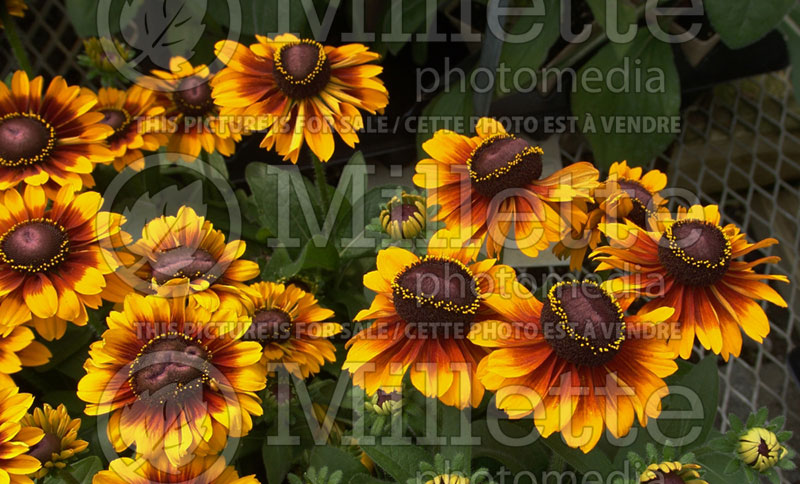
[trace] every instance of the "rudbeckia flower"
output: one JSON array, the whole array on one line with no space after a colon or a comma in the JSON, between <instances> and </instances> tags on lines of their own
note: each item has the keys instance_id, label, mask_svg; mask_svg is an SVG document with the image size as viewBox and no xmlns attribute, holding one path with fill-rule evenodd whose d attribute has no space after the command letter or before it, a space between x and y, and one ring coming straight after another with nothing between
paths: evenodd
<instances>
[{"instance_id":1,"label":"rudbeckia flower","mask_svg":"<svg viewBox=\"0 0 800 484\"><path fill-rule=\"evenodd\" d=\"M41 441L44 435L43 431L37 428L25 427L20 423L33 402L33 396L26 393L19 393L19 389L14 384L0 387L0 430L0 445L5 451L0 454L0 482L19 484L34 484L29 476L38 471L41 466L40 462L34 457L27 455L27 451Z\"/></svg>"},{"instance_id":2,"label":"rudbeckia flower","mask_svg":"<svg viewBox=\"0 0 800 484\"><path fill-rule=\"evenodd\" d=\"M164 113L164 107L158 104L156 93L138 86L132 86L126 91L113 88L101 88L97 94L98 102L93 110L103 115L102 123L113 127L114 133L106 140L114 156L114 167L118 172L128 166L138 170L144 168L143 151L156 151L167 142L167 136L161 133L155 132L159 122L151 118Z\"/></svg>"},{"instance_id":3,"label":"rudbeckia flower","mask_svg":"<svg viewBox=\"0 0 800 484\"><path fill-rule=\"evenodd\" d=\"M0 191L15 187L21 183L45 187L51 197L61 185L71 185L76 190L95 185L91 174L96 164L112 162L113 155L104 145L104 140L113 133L113 128L101 123L103 115L89 110L97 103L96 95L77 86L68 86L62 77L54 77L42 97L43 80L41 76L30 80L24 71L16 71L12 78L10 91L4 83L0 83Z\"/></svg>"},{"instance_id":4,"label":"rudbeckia flower","mask_svg":"<svg viewBox=\"0 0 800 484\"><path fill-rule=\"evenodd\" d=\"M433 220L444 222L447 229L456 232L464 239L486 240L487 253L492 258L502 250L508 238L512 238L523 253L534 258L552 242L560 241L563 234L572 228L577 230L587 219L580 205L590 201L591 190L597 185L598 171L588 162L575 163L542 179L542 149L506 132L501 124L490 118L481 118L476 125L477 136L469 137L442 129L422 145L429 157L418 162L413 180L416 185L428 190L427 204L429 208L439 205L439 210Z\"/></svg>"},{"instance_id":5,"label":"rudbeckia flower","mask_svg":"<svg viewBox=\"0 0 800 484\"><path fill-rule=\"evenodd\" d=\"M235 117L248 124L250 129L269 129L260 146L270 150L274 146L283 159L296 163L304 141L321 161L328 161L334 153L334 130L350 148L358 142L357 131L363 128L363 119L358 109L380 114L388 103L388 93L378 76L383 68L371 63L380 57L361 44L350 44L337 47L325 46L313 40L299 39L290 33L272 39L256 34L256 42L248 47L235 42L223 41L216 44L216 55L230 58L227 67L218 73L212 82L214 102L222 107L222 115Z\"/></svg>"},{"instance_id":6,"label":"rudbeckia flower","mask_svg":"<svg viewBox=\"0 0 800 484\"><path fill-rule=\"evenodd\" d=\"M478 362L487 352L467 339L470 328L478 322L496 316L486 301L493 298L500 300L505 281L516 278L514 270L510 266L496 265L494 259L475 261L480 248L475 244L464 246L450 231L440 230L430 239L426 256L421 258L406 249L391 246L377 254L377 270L364 274L364 286L377 293L369 309L362 310L356 317L357 321L374 320L371 326L356 334L347 344L349 351L343 368L353 373L353 381L371 395L380 390L390 392L400 388L404 373L409 372L412 384L426 396L440 399L444 404L461 408L479 405L484 393L483 387L474 376Z\"/></svg>"},{"instance_id":7,"label":"rudbeckia flower","mask_svg":"<svg viewBox=\"0 0 800 484\"><path fill-rule=\"evenodd\" d=\"M673 309L664 307L631 315L624 314L633 299L620 300L594 282L559 282L549 290L544 305L514 280L515 304L491 298L486 303L501 315L501 319L485 321L474 325L469 337L474 344L494 349L480 364L477 375L487 389L496 392L496 405L514 420L532 415L536 426L544 438L559 430L567 444L587 452L594 448L606 427L617 439L628 433L636 415L642 426L660 414L660 401L669 391L663 379L678 368L663 336L668 325L658 326L672 315Z\"/></svg>"},{"instance_id":8,"label":"rudbeckia flower","mask_svg":"<svg viewBox=\"0 0 800 484\"><path fill-rule=\"evenodd\" d=\"M737 451L737 457L748 466L759 472L764 472L773 467L788 454L788 450L783 446L774 432L762 427L756 427L749 430L743 435L739 439Z\"/></svg>"},{"instance_id":9,"label":"rudbeckia flower","mask_svg":"<svg viewBox=\"0 0 800 484\"><path fill-rule=\"evenodd\" d=\"M766 257L747 262L738 259L754 251L776 244L777 240L769 238L751 245L744 234L733 223L721 227L718 207L694 205L690 209L680 208L676 220L662 219L656 232L645 230L632 223L600 225L601 229L609 239L611 246L600 247L591 255L600 263L597 270L618 269L628 273L614 280L615 290L632 293L640 293L653 298L643 306L648 311L662 306L675 307L674 319L680 323L680 333L670 340L671 349L685 359L690 357L696 335L703 347L721 355L727 361L731 355L739 356L742 344L742 332L759 343L770 331L769 321L757 300L766 300L785 308L785 300L762 280L789 282L784 275L768 275L756 273L753 269L762 264L779 262L779 257Z\"/></svg>"},{"instance_id":10,"label":"rudbeckia flower","mask_svg":"<svg viewBox=\"0 0 800 484\"><path fill-rule=\"evenodd\" d=\"M118 232L121 218L118 214L99 212L103 202L100 194L93 192L75 194L72 186L64 186L57 193L49 209L44 190L40 187L28 185L22 195L15 189L9 189L2 195L3 203L0 207L0 296L3 300L0 306L5 308L12 320L30 322L41 336L48 340L60 338L65 333L67 320L82 327L88 320L87 308L98 308L102 303L101 297L106 287L106 276L113 272L110 260L101 248L101 243Z\"/></svg>"},{"instance_id":11,"label":"rudbeckia flower","mask_svg":"<svg viewBox=\"0 0 800 484\"><path fill-rule=\"evenodd\" d=\"M42 408L35 408L32 414L27 414L21 422L25 428L41 429L44 433L44 437L29 450L28 455L33 456L42 463L42 468L32 476L41 479L52 469L62 469L66 467L66 461L76 454L84 451L88 446L88 442L77 438L81 423L81 419L74 419L69 416L65 406L61 404L55 409L48 404L44 404Z\"/></svg>"},{"instance_id":12,"label":"rudbeckia flower","mask_svg":"<svg viewBox=\"0 0 800 484\"><path fill-rule=\"evenodd\" d=\"M168 463L154 462L140 456L135 459L127 457L120 458L110 462L108 470L100 471L93 479L93 484L167 484L171 483L190 484L259 484L258 480L252 475L240 478L234 466L227 466L224 458L216 456L195 457L190 463L178 466L173 466Z\"/></svg>"},{"instance_id":13,"label":"rudbeckia flower","mask_svg":"<svg viewBox=\"0 0 800 484\"><path fill-rule=\"evenodd\" d=\"M240 258L245 250L245 242L240 240L225 242L225 233L214 228L212 223L204 217L198 215L191 207L182 206L175 216L162 216L147 223L142 230L141 238L117 251L120 267L110 281L107 298L120 303L132 289L145 294L157 294L165 297L188 296L195 302L209 311L215 311L223 300L244 301L245 282L259 275L258 263Z\"/></svg>"},{"instance_id":14,"label":"rudbeckia flower","mask_svg":"<svg viewBox=\"0 0 800 484\"><path fill-rule=\"evenodd\" d=\"M40 366L48 363L52 355L48 348L41 343L34 340L34 332L26 326L12 326L2 326L3 331L0 335L0 386L13 385L13 381L8 375L21 371L23 367L29 367Z\"/></svg>"},{"instance_id":15,"label":"rudbeckia flower","mask_svg":"<svg viewBox=\"0 0 800 484\"><path fill-rule=\"evenodd\" d=\"M335 347L327 338L341 332L342 328L340 324L326 321L334 315L333 311L320 307L314 295L306 292L295 286L266 282L259 282L249 286L246 294L249 300L251 324L242 339L248 341L257 341L263 345L263 364L278 363L297 376L304 378L319 372L321 367L327 361L335 361Z\"/></svg>"},{"instance_id":16,"label":"rudbeckia flower","mask_svg":"<svg viewBox=\"0 0 800 484\"><path fill-rule=\"evenodd\" d=\"M172 463L178 463L188 455L196 455L217 447L226 437L241 437L252 428L251 415L262 415L262 407L256 393L265 387L265 368L259 364L262 354L259 343L239 341L247 326L238 306L226 306L213 313L189 303L186 298L167 298L131 294L124 300L122 311L112 311L107 319L109 329L90 348L90 357L84 365L87 373L78 384L78 397L87 402L86 413L94 416L109 414L108 435L115 448L120 451L134 445L138 454L155 455L163 452Z\"/></svg>"},{"instance_id":17,"label":"rudbeckia flower","mask_svg":"<svg viewBox=\"0 0 800 484\"><path fill-rule=\"evenodd\" d=\"M699 465L690 463L686 464L676 461L650 464L640 477L641 484L708 484L708 482L700 478L699 470L702 468Z\"/></svg>"},{"instance_id":18,"label":"rudbeckia flower","mask_svg":"<svg viewBox=\"0 0 800 484\"><path fill-rule=\"evenodd\" d=\"M411 239L424 235L426 224L426 209L424 197L403 192L400 196L395 196L386 204L385 208L381 211L379 216L383 230L394 240Z\"/></svg>"},{"instance_id":19,"label":"rudbeckia flower","mask_svg":"<svg viewBox=\"0 0 800 484\"><path fill-rule=\"evenodd\" d=\"M643 171L641 167L630 167L625 161L612 163L608 179L593 190L594 203L587 204L587 220L578 229L574 229L553 248L553 252L562 259L570 257L570 270L580 270L588 252L595 249L601 243L602 233L598 228L599 224L628 220L645 229L650 228L650 219L665 208L666 200L658 194L667 185L667 176L658 170L652 170L642 175Z\"/></svg>"},{"instance_id":20,"label":"rudbeckia flower","mask_svg":"<svg viewBox=\"0 0 800 484\"><path fill-rule=\"evenodd\" d=\"M162 121L161 132L168 135L167 153L172 157L179 156L186 161L192 162L200 155L201 149L210 154L216 151L225 156L231 156L235 150L235 143L242 139L240 132L233 126L221 121L218 108L214 104L210 83L212 76L206 65L193 66L189 61L181 57L173 57L170 61L170 72L154 69L152 73L157 79L152 87L160 91L160 103L167 107Z\"/></svg>"},{"instance_id":21,"label":"rudbeckia flower","mask_svg":"<svg viewBox=\"0 0 800 484\"><path fill-rule=\"evenodd\" d=\"M23 18L25 14L25 10L28 8L24 0L4 0L5 6L9 14L9 15L21 18ZM0 28L5 28L2 21L0 18Z\"/></svg>"}]
</instances>

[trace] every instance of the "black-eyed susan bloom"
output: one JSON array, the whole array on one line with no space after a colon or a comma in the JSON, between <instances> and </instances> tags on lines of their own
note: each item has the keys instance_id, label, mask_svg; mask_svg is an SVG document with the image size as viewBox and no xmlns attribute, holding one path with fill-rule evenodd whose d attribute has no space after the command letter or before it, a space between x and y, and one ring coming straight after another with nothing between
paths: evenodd
<instances>
[{"instance_id":1,"label":"black-eyed susan bloom","mask_svg":"<svg viewBox=\"0 0 800 484\"><path fill-rule=\"evenodd\" d=\"M153 70L152 74L160 80L155 82L153 87L162 92L160 103L167 107L160 130L168 136L167 152L170 158L177 156L186 161L194 161L204 151L210 154L216 151L225 156L233 155L236 143L241 139L241 134L231 125L221 121L218 108L214 103L210 83L212 76L206 65L193 66L189 61L181 57L173 57L170 62L170 71Z\"/></svg>"},{"instance_id":2,"label":"black-eyed susan bloom","mask_svg":"<svg viewBox=\"0 0 800 484\"><path fill-rule=\"evenodd\" d=\"M62 403L55 409L45 403L42 408L35 408L32 414L27 414L22 420L22 425L26 428L41 429L44 433L44 437L28 451L28 455L33 456L42 463L42 468L33 475L33 477L40 478L48 474L51 469L62 469L66 467L66 461L87 448L89 443L77 438L81 423L80 419L72 419Z\"/></svg>"},{"instance_id":3,"label":"black-eyed susan bloom","mask_svg":"<svg viewBox=\"0 0 800 484\"><path fill-rule=\"evenodd\" d=\"M217 456L194 457L189 463L178 466L171 465L167 462L156 462L140 456L134 459L127 457L120 458L111 462L108 469L99 472L93 479L92 484L167 484L171 483L190 484L260 484L254 475L240 477L233 466L227 466L224 458Z\"/></svg>"},{"instance_id":4,"label":"black-eyed susan bloom","mask_svg":"<svg viewBox=\"0 0 800 484\"><path fill-rule=\"evenodd\" d=\"M4 0L5 7L9 15L14 16L20 18L24 17L26 8L28 8L24 0ZM3 22L1 18L0 21L0 28L4 28Z\"/></svg>"},{"instance_id":5,"label":"black-eyed susan bloom","mask_svg":"<svg viewBox=\"0 0 800 484\"><path fill-rule=\"evenodd\" d=\"M606 428L617 438L627 434L636 416L643 426L660 414L660 401L669 391L663 379L678 369L658 324L670 319L673 309L664 307L634 315L624 315L631 299L619 300L594 282L560 282L549 290L544 305L514 280L514 304L492 298L486 301L502 318L476 323L469 336L474 344L494 349L480 364L477 374L487 389L496 392L496 405L514 419L532 416L541 435L546 437L559 430L567 444L587 452L594 448Z\"/></svg>"},{"instance_id":6,"label":"black-eyed susan bloom","mask_svg":"<svg viewBox=\"0 0 800 484\"><path fill-rule=\"evenodd\" d=\"M653 298L643 306L649 311L664 306L675 308L674 320L679 321L680 329L670 341L671 348L683 358L690 358L695 338L706 348L728 360L731 355L739 356L742 345L742 332L759 343L770 331L769 321L757 300L765 300L786 308L784 299L762 280L789 282L785 276L755 273L754 268L762 264L779 262L779 257L765 257L748 262L737 260L754 251L776 244L777 240L770 238L751 245L744 234L733 223L721 227L718 207L695 205L688 209L681 208L674 219L663 219L655 231L645 230L629 221L624 224L609 224L600 226L612 245L597 248L592 256L600 263L597 270L618 269L628 273L614 280L614 291L641 293Z\"/></svg>"},{"instance_id":7,"label":"black-eyed susan bloom","mask_svg":"<svg viewBox=\"0 0 800 484\"><path fill-rule=\"evenodd\" d=\"M113 133L113 128L101 123L103 115L89 110L97 103L96 95L77 86L70 86L60 77L54 78L42 96L44 82L41 76L30 80L25 72L18 71L13 74L10 90L4 83L0 83L0 191L14 187L21 183L45 187L52 197L62 185L71 185L76 191L95 184L91 174L96 164L112 162L113 155L104 144L105 139Z\"/></svg>"},{"instance_id":8,"label":"black-eyed susan bloom","mask_svg":"<svg viewBox=\"0 0 800 484\"><path fill-rule=\"evenodd\" d=\"M263 354L262 363L267 364L278 364L299 377L306 378L319 372L322 365L335 360L335 347L327 338L342 332L341 324L328 321L334 315L333 311L320 307L314 296L293 285L287 285L270 282L259 282L250 286L246 292L249 302L251 323L242 340L257 341L263 345Z\"/></svg>"},{"instance_id":9,"label":"black-eyed susan bloom","mask_svg":"<svg viewBox=\"0 0 800 484\"><path fill-rule=\"evenodd\" d=\"M649 229L649 220L659 211L664 209L666 200L658 193L666 187L667 176L658 170L652 170L643 174L642 167L630 167L624 162L614 162L610 169L608 179L596 187L592 192L594 202L587 205L587 221L569 234L553 248L553 252L561 258L570 258L570 270L579 270L582 266L587 254L598 246L603 238L598 226L602 223L630 220L641 228Z\"/></svg>"},{"instance_id":10,"label":"black-eyed susan bloom","mask_svg":"<svg viewBox=\"0 0 800 484\"><path fill-rule=\"evenodd\" d=\"M125 91L113 88L102 88L97 92L98 102L93 111L104 114L101 122L112 127L115 132L106 140L114 156L113 164L116 170L120 171L128 165L137 170L144 168L143 151L155 151L167 143L167 135L157 132L158 120L153 118L164 113L164 107L157 102L157 97L155 92L136 85L129 88Z\"/></svg>"},{"instance_id":11,"label":"black-eyed susan bloom","mask_svg":"<svg viewBox=\"0 0 800 484\"><path fill-rule=\"evenodd\" d=\"M49 361L52 355L48 348L41 343L34 340L34 332L26 326L4 326L0 335L0 386L13 385L13 381L8 375L21 371L23 367L32 367L44 365Z\"/></svg>"},{"instance_id":12,"label":"black-eyed susan bloom","mask_svg":"<svg viewBox=\"0 0 800 484\"><path fill-rule=\"evenodd\" d=\"M776 466L780 460L787 456L788 450L783 446L774 432L762 427L756 427L750 429L739 438L737 450L737 457L748 466L759 472L764 472Z\"/></svg>"},{"instance_id":13,"label":"black-eyed susan bloom","mask_svg":"<svg viewBox=\"0 0 800 484\"><path fill-rule=\"evenodd\" d=\"M574 163L542 179L542 149L506 132L501 124L490 118L481 118L476 125L477 136L469 137L442 129L422 145L429 157L418 162L413 183L428 190L427 207L441 206L432 220L444 222L446 227L465 239L486 240L487 253L492 258L502 250L508 238L512 238L523 253L534 258L552 242L560 241L563 234L580 227L586 221L585 205L590 199L591 190L597 185L598 171L587 162Z\"/></svg>"},{"instance_id":14,"label":"black-eyed susan bloom","mask_svg":"<svg viewBox=\"0 0 800 484\"><path fill-rule=\"evenodd\" d=\"M683 463L676 461L650 464L640 476L640 482L643 484L708 484L708 482L702 479L700 475L701 466L690 463Z\"/></svg>"},{"instance_id":15,"label":"black-eyed susan bloom","mask_svg":"<svg viewBox=\"0 0 800 484\"><path fill-rule=\"evenodd\" d=\"M257 42L249 46L223 40L216 45L217 56L231 57L227 67L217 74L212 82L215 102L219 105L223 116L232 116L249 125L251 129L269 129L260 146L269 149L275 148L278 154L296 164L302 145L307 143L312 152L323 162L330 159L334 151L334 131L352 148L358 141L357 131L364 127L360 110L380 114L388 103L388 93L378 76L383 68L372 63L380 57L361 44L350 44L337 47L325 46L313 40L300 39L288 33L273 38L256 35Z\"/></svg>"},{"instance_id":16,"label":"black-eyed susan bloom","mask_svg":"<svg viewBox=\"0 0 800 484\"><path fill-rule=\"evenodd\" d=\"M41 467L40 461L26 453L33 447L44 438L44 432L37 428L25 427L20 423L33 402L33 396L26 393L19 393L19 389L14 384L0 387L0 450L0 482L19 484L33 484L29 476L37 472Z\"/></svg>"},{"instance_id":17,"label":"black-eyed susan bloom","mask_svg":"<svg viewBox=\"0 0 800 484\"><path fill-rule=\"evenodd\" d=\"M371 326L355 335L347 344L349 351L343 368L353 373L353 381L371 395L380 390L389 392L400 388L404 374L409 371L412 384L426 396L440 399L443 403L460 408L479 405L485 391L474 375L478 363L487 351L466 339L471 327L479 321L493 317L494 313L487 304L487 300L494 298L508 302L501 294L505 286L503 281L516 278L514 270L508 266L496 265L494 259L475 261L480 247L474 244L463 247L448 230L435 233L429 242L427 255L421 258L406 249L391 247L377 254L377 270L364 274L364 286L377 293L370 307L356 315L356 321L374 320Z\"/></svg>"},{"instance_id":18,"label":"black-eyed susan bloom","mask_svg":"<svg viewBox=\"0 0 800 484\"><path fill-rule=\"evenodd\" d=\"M407 239L412 239L423 235L426 227L426 207L424 197L403 192L402 194L394 196L386 205L379 215L382 229L394 240Z\"/></svg>"},{"instance_id":19,"label":"black-eyed susan bloom","mask_svg":"<svg viewBox=\"0 0 800 484\"><path fill-rule=\"evenodd\" d=\"M199 215L190 207L182 206L174 216L163 216L152 220L145 225L139 239L118 252L118 260L121 265L109 283L108 297L117 302L121 302L132 289L145 294L157 294L165 297L188 296L195 302L210 311L215 311L223 300L245 301L243 292L246 288L244 283L259 275L258 263L241 258L245 250L245 242L240 240L226 242L225 233L214 228L212 222Z\"/></svg>"},{"instance_id":20,"label":"black-eyed susan bloom","mask_svg":"<svg viewBox=\"0 0 800 484\"><path fill-rule=\"evenodd\" d=\"M61 337L65 333L67 321L84 326L88 320L87 308L98 308L102 303L102 296L106 286L106 276L113 272L112 262L99 244L118 232L121 218L118 214L99 212L104 200L95 192L75 193L71 185L64 186L57 193L50 207L42 187L27 185L22 195L15 189L9 189L2 195L3 203L0 209L0 295L3 299L0 307L5 307L13 319L29 320L41 336L49 340Z\"/></svg>"},{"instance_id":21,"label":"black-eyed susan bloom","mask_svg":"<svg viewBox=\"0 0 800 484\"><path fill-rule=\"evenodd\" d=\"M219 448L225 437L241 437L252 428L251 415L261 415L262 407L256 393L265 387L265 367L259 364L262 354L259 343L239 341L246 328L246 317L235 304L211 312L189 303L186 298L167 298L131 294L124 300L122 311L112 311L107 320L109 329L103 333L102 340L92 344L89 357L84 366L87 372L78 385L78 397L87 402L86 413L90 415L109 415L107 434L118 452L134 445L137 452L148 455L164 453L173 464L191 454L196 454Z\"/></svg>"}]
</instances>

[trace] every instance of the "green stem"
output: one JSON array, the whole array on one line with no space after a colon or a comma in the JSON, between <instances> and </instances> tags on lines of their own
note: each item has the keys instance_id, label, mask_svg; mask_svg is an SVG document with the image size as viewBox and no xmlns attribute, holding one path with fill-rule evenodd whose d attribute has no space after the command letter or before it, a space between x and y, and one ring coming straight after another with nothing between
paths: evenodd
<instances>
[{"instance_id":1,"label":"green stem","mask_svg":"<svg viewBox=\"0 0 800 484\"><path fill-rule=\"evenodd\" d=\"M326 173L324 163L320 161L318 157L315 154L311 153L311 157L314 165L315 179L316 184L320 197L322 207L329 207L331 200L326 178Z\"/></svg>"},{"instance_id":2,"label":"green stem","mask_svg":"<svg viewBox=\"0 0 800 484\"><path fill-rule=\"evenodd\" d=\"M57 472L57 473L60 478L69 484L80 484L78 480L72 476L66 469L62 469Z\"/></svg>"},{"instance_id":3,"label":"green stem","mask_svg":"<svg viewBox=\"0 0 800 484\"><path fill-rule=\"evenodd\" d=\"M30 62L19 37L16 30L16 26L4 2L0 10L0 17L3 23L4 31L19 66L23 70L31 77L33 73Z\"/></svg>"}]
</instances>

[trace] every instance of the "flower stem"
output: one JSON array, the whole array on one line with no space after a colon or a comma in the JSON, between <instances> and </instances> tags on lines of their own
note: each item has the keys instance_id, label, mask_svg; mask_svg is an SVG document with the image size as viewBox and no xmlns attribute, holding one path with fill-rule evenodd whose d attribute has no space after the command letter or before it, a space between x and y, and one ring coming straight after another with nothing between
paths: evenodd
<instances>
[{"instance_id":1,"label":"flower stem","mask_svg":"<svg viewBox=\"0 0 800 484\"><path fill-rule=\"evenodd\" d=\"M29 59L25 51L19 36L17 33L15 24L12 19L7 8L4 1L1 7L0 5L0 17L2 20L4 31L15 57L20 68L28 74L29 78L33 73Z\"/></svg>"},{"instance_id":2,"label":"flower stem","mask_svg":"<svg viewBox=\"0 0 800 484\"><path fill-rule=\"evenodd\" d=\"M315 179L316 184L320 197L322 207L329 207L331 200L326 178L326 173L325 166L314 153L311 153L311 157L314 165Z\"/></svg>"}]
</instances>

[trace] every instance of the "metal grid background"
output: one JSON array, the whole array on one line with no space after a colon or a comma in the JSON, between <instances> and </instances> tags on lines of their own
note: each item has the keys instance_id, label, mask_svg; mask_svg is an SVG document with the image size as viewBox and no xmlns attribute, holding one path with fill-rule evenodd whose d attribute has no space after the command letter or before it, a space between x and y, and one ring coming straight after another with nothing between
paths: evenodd
<instances>
[{"instance_id":1,"label":"metal grid background","mask_svg":"<svg viewBox=\"0 0 800 484\"><path fill-rule=\"evenodd\" d=\"M789 304L787 310L764 304L772 326L771 333L762 346L745 339L742 356L726 364L720 363L721 389L719 426L725 431L729 411L742 416L762 406L768 406L771 415L786 415L788 428L800 431L800 383L794 380L786 363L788 352L800 345L800 233L800 162L800 108L795 101L787 73L779 72L718 86L713 92L704 95L685 111L682 132L667 152L651 165L667 172L671 186L684 188L695 194L703 204L719 204L725 221L736 223L747 232L751 240L775 237L781 242L758 256L779 255L782 263L768 267L767 271L787 275L794 284L774 284ZM60 74L73 83L81 82L87 72L75 62L83 44L69 22L62 0L28 0L29 8L24 19L17 22L35 72L51 77ZM584 160L589 151L586 143L570 137L561 137L561 154L565 160ZM6 58L0 71L3 78L17 67L5 46ZM800 449L800 432L796 432L792 446ZM793 482L800 478L799 472L783 476Z\"/></svg>"}]
</instances>

